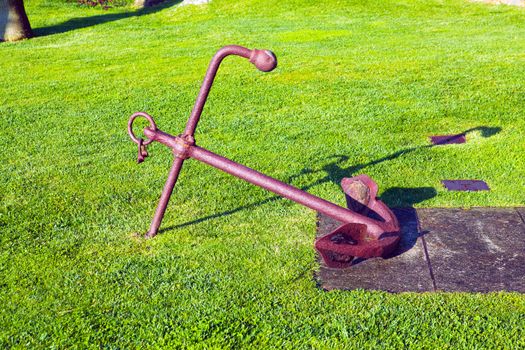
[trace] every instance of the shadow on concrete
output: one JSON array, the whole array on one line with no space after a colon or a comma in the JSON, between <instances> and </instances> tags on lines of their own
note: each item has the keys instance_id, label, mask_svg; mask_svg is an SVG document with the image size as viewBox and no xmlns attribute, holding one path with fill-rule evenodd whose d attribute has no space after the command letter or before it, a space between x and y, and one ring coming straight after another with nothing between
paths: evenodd
<instances>
[{"instance_id":1,"label":"shadow on concrete","mask_svg":"<svg viewBox=\"0 0 525 350\"><path fill-rule=\"evenodd\" d=\"M77 17L58 24L46 27L34 28L33 32L35 36L44 36L63 33L74 30L85 28L119 20L127 18L148 15L158 12L182 2L182 0L168 0L154 6L141 8L134 11L104 14L87 17Z\"/></svg>"},{"instance_id":2,"label":"shadow on concrete","mask_svg":"<svg viewBox=\"0 0 525 350\"><path fill-rule=\"evenodd\" d=\"M436 196L437 192L435 188L431 187L408 188L395 187L387 189L381 196L380 199L391 208L400 225L401 233L401 239L397 247L386 259L390 259L400 255L406 252L414 247L418 239L428 232L421 231L419 223L419 219L414 205L418 203L423 202ZM351 265L355 265L367 260L363 258L355 258ZM402 204L401 208L398 204Z\"/></svg>"},{"instance_id":3,"label":"shadow on concrete","mask_svg":"<svg viewBox=\"0 0 525 350\"><path fill-rule=\"evenodd\" d=\"M347 161L349 157L345 155L336 155L329 157L332 161L326 164L319 169L314 169L306 168L288 178L285 182L292 183L296 179L304 175L322 172L327 173L324 177L308 185L301 187L302 190L306 191L318 185L330 182L339 185L341 180L345 177L349 177L358 175L362 169L404 156L421 149L443 146L429 144L427 145L403 149L381 158L369 162L342 168L341 164ZM415 215L413 205L424 201L437 195L436 191L433 187L410 188L403 188L396 187L385 190L380 198L390 207L398 207L405 208L399 210L406 210L411 209ZM158 231L160 233L181 228L225 216L231 215L243 210L251 209L283 198L279 196L273 196L266 199L214 214L180 224L167 227ZM498 127L491 127L481 126L465 130L464 134L479 131L483 137L489 137L494 135L502 130ZM412 221L413 217L410 217L410 213L405 213L408 217L403 216L399 218L405 220L408 227L406 236L414 236ZM406 245L412 247L417 239L417 236L415 240L412 238L407 241Z\"/></svg>"}]
</instances>

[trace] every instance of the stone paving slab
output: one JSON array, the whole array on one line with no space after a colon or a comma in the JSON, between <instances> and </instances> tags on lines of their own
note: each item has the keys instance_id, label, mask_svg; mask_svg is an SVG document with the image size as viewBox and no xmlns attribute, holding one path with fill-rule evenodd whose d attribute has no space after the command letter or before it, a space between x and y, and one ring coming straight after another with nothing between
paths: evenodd
<instances>
[{"instance_id":1,"label":"stone paving slab","mask_svg":"<svg viewBox=\"0 0 525 350\"><path fill-rule=\"evenodd\" d=\"M518 291L525 292L525 226L515 208L495 208L487 209L478 208L469 210L453 209L424 209L418 210L420 225L430 232L425 238L437 290L450 291L470 291L475 292L504 291Z\"/></svg>"},{"instance_id":2,"label":"stone paving slab","mask_svg":"<svg viewBox=\"0 0 525 350\"><path fill-rule=\"evenodd\" d=\"M515 208L523 222L525 225L525 207L518 207L520 208Z\"/></svg>"},{"instance_id":3,"label":"stone paving slab","mask_svg":"<svg viewBox=\"0 0 525 350\"><path fill-rule=\"evenodd\" d=\"M525 208L477 208L469 210L455 209L393 209L402 227L402 239L399 249L388 259L377 258L360 261L348 269L330 269L320 260L320 269L316 276L321 287L325 289L368 289L394 292L411 291L415 292L434 291L468 291L472 292L509 291L525 292ZM320 214L318 224L318 236L328 234L340 224L332 219Z\"/></svg>"}]
</instances>

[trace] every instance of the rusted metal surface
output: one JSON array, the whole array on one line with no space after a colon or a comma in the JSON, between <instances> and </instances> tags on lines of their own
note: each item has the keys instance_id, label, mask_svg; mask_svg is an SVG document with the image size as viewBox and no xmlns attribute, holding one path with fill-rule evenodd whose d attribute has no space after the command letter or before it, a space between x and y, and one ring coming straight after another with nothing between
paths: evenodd
<instances>
[{"instance_id":1,"label":"rusted metal surface","mask_svg":"<svg viewBox=\"0 0 525 350\"><path fill-rule=\"evenodd\" d=\"M345 290L360 289L382 290L392 292L412 291L417 292L429 292L435 290L429 269L423 242L424 234L420 229L416 210L412 208L393 208L401 228L401 238L396 248L384 259L354 259L351 268L343 269L336 269L328 267L323 259L319 259L319 265L314 274L320 287L326 290L341 289ZM325 236L342 224L322 214L318 214L317 237Z\"/></svg>"},{"instance_id":2,"label":"rusted metal surface","mask_svg":"<svg viewBox=\"0 0 525 350\"><path fill-rule=\"evenodd\" d=\"M486 182L479 180L441 180L442 184L450 191L489 191L490 189Z\"/></svg>"},{"instance_id":3,"label":"rusted metal surface","mask_svg":"<svg viewBox=\"0 0 525 350\"><path fill-rule=\"evenodd\" d=\"M266 72L273 70L277 65L276 57L272 52L265 50L252 50L239 46L232 45L221 48L212 59L183 134L175 136L166 133L158 129L152 117L145 113L139 112L132 115L128 124L128 132L133 141L138 144L138 162L142 162L147 155L146 146L154 141L161 143L171 148L175 158L149 230L145 235L150 238L157 234L168 203L184 161L189 158L193 158L211 166L324 214L345 224L341 226L331 233L317 240L315 246L328 266L339 268L350 266L350 262L354 257L365 258L384 256L393 250L399 241L399 225L393 213L380 201L376 199L377 186L366 174L343 180L342 185L351 201L360 201L363 210L358 212L344 208L247 167L195 145L194 133L220 63L227 55L236 55L246 58L260 70ZM146 118L150 122L150 126L144 129L144 135L149 139L145 141L136 137L133 132L133 122L138 116ZM365 195L365 199L359 198L352 188L360 188Z\"/></svg>"},{"instance_id":4,"label":"rusted metal surface","mask_svg":"<svg viewBox=\"0 0 525 350\"><path fill-rule=\"evenodd\" d=\"M340 182L346 195L348 207L352 209L361 216L366 216L376 222L380 221L382 230L379 234L374 233L365 225L356 221L343 221L348 223L339 227L334 231L316 240L315 246L328 267L342 268L351 266L354 257L360 258L385 257L395 248L399 241L399 224L396 217L384 203L377 199L378 185L366 175L359 175L352 178L345 178Z\"/></svg>"},{"instance_id":5,"label":"rusted metal surface","mask_svg":"<svg viewBox=\"0 0 525 350\"><path fill-rule=\"evenodd\" d=\"M184 133L184 135L194 135L195 130L201 115L202 111L215 77L220 64L224 58L230 55L235 55L248 58L250 62L256 66L260 71L267 72L271 71L277 67L277 60L274 54L268 50L250 50L244 47L234 45L230 45L222 48L215 54L211 62L207 71L194 106L186 126Z\"/></svg>"}]
</instances>

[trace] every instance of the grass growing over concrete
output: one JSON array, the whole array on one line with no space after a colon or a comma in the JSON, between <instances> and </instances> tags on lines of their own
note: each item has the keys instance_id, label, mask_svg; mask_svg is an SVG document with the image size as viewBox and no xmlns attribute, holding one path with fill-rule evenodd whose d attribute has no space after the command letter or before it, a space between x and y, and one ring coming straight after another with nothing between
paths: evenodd
<instances>
[{"instance_id":1,"label":"grass growing over concrete","mask_svg":"<svg viewBox=\"0 0 525 350\"><path fill-rule=\"evenodd\" d=\"M340 204L345 202L337 183L342 177L367 172L387 192L390 206L508 206L525 204L524 127L525 24L523 10L453 1L229 1L217 0L203 7L177 7L172 3L138 12L125 8L105 10L80 8L70 3L34 1L25 4L37 38L17 43L0 44L0 138L2 153L0 168L0 343L2 347L39 348L129 348L190 346L320 348L368 347L455 348L524 348L525 297L514 293L472 294L391 294L365 291L325 292L318 289L312 276L316 266L313 246L315 213L191 160L186 163L163 224L166 229L157 239L145 241L133 235L148 226L171 161L170 152L161 145L152 145L146 163L136 165L136 148L125 133L128 115L141 109L153 115L161 129L175 134L182 130L211 55L225 43L272 49L279 58L278 70L264 75L244 60L228 57L221 69L196 135L198 144ZM440 188L440 179L485 179L493 191L482 193L449 193ZM468 144L429 148L428 135L467 132Z\"/></svg>"}]
</instances>

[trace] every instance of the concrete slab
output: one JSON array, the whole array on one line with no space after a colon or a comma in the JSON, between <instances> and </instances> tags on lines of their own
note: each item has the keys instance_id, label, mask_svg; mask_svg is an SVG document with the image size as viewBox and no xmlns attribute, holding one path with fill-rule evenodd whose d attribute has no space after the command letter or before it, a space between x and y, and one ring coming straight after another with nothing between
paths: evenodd
<instances>
[{"instance_id":1,"label":"concrete slab","mask_svg":"<svg viewBox=\"0 0 525 350\"><path fill-rule=\"evenodd\" d=\"M516 209L516 210L523 222L525 225L525 207L519 207L514 209Z\"/></svg>"},{"instance_id":2,"label":"concrete slab","mask_svg":"<svg viewBox=\"0 0 525 350\"><path fill-rule=\"evenodd\" d=\"M424 209L418 210L420 225L430 233L425 236L430 261L437 289L444 291L468 291L472 292L513 291L525 292L525 225L514 208L478 208L470 210L450 209Z\"/></svg>"},{"instance_id":3,"label":"concrete slab","mask_svg":"<svg viewBox=\"0 0 525 350\"><path fill-rule=\"evenodd\" d=\"M361 261L349 268L341 270L327 268L321 260L317 278L321 287L325 289L370 289L394 292L411 291L418 292L438 290L443 291L485 292L496 291L512 291L525 292L525 208L477 208L468 210L431 208L427 209L394 209L402 226L402 243L393 256L387 259L378 258ZM318 235L327 234L338 226L338 222L319 214Z\"/></svg>"},{"instance_id":4,"label":"concrete slab","mask_svg":"<svg viewBox=\"0 0 525 350\"><path fill-rule=\"evenodd\" d=\"M431 279L422 241L418 238L420 234L418 227L415 209L395 209L395 213L402 227L402 238L398 249L387 259L378 258L359 261L351 267L346 269L336 269L328 268L320 258L320 268L316 275L319 285L325 290L338 289L375 289L393 292L414 291L421 292L434 290L433 283ZM318 237L331 232L341 224L326 216L319 214L318 227Z\"/></svg>"}]
</instances>

